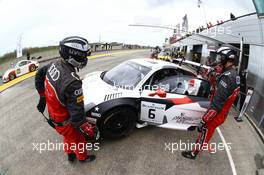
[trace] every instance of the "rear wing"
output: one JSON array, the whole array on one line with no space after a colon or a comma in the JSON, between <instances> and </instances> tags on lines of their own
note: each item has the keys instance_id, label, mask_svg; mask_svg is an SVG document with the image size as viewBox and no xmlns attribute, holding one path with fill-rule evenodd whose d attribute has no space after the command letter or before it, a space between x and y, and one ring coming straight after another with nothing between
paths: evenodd
<instances>
[{"instance_id":1,"label":"rear wing","mask_svg":"<svg viewBox=\"0 0 264 175\"><path fill-rule=\"evenodd\" d=\"M176 58L172 60L175 62L173 63L178 63L180 66L183 62L185 65L190 65L197 68L199 67L202 68L209 70L212 69L210 66L204 65L200 63L195 62L187 60L184 58Z\"/></svg>"},{"instance_id":2,"label":"rear wing","mask_svg":"<svg viewBox=\"0 0 264 175\"><path fill-rule=\"evenodd\" d=\"M203 76L202 74L205 72L210 72L214 70L215 69L209 66L205 65L195 62L187 60L184 58L175 58L174 60L173 58L173 63L180 65L178 66L184 65L194 70L195 70L198 75L201 74Z\"/></svg>"}]
</instances>

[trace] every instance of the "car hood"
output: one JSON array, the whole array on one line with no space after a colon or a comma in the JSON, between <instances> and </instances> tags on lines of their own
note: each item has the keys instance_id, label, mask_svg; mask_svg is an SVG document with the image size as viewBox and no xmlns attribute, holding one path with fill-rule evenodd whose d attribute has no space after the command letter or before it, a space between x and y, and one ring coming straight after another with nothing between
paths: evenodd
<instances>
[{"instance_id":1,"label":"car hood","mask_svg":"<svg viewBox=\"0 0 264 175\"><path fill-rule=\"evenodd\" d=\"M139 92L137 92L134 90L128 90L120 88L118 88L109 84L108 84L102 80L100 76L102 72L92 72L94 73L87 74L83 80L82 81L83 85L82 85L84 97L84 101L85 111L87 111L93 107L105 101L106 101L118 98L127 97L135 97L139 96Z\"/></svg>"}]
</instances>

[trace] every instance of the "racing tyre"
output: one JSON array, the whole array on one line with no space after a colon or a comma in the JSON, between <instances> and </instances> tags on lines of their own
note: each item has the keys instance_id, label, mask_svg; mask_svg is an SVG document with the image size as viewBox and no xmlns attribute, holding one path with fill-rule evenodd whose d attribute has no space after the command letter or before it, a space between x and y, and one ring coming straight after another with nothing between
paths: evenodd
<instances>
[{"instance_id":1,"label":"racing tyre","mask_svg":"<svg viewBox=\"0 0 264 175\"><path fill-rule=\"evenodd\" d=\"M132 132L136 125L136 114L134 110L127 108L118 108L109 112L102 118L100 130L101 130L101 134L103 138L107 138L116 139L124 137L128 135Z\"/></svg>"},{"instance_id":2,"label":"racing tyre","mask_svg":"<svg viewBox=\"0 0 264 175\"><path fill-rule=\"evenodd\" d=\"M9 79L10 81L15 79L16 78L15 73L14 75L13 73L9 75Z\"/></svg>"},{"instance_id":3,"label":"racing tyre","mask_svg":"<svg viewBox=\"0 0 264 175\"><path fill-rule=\"evenodd\" d=\"M30 72L32 72L36 70L36 66L35 65L31 65L29 69L30 69Z\"/></svg>"}]
</instances>

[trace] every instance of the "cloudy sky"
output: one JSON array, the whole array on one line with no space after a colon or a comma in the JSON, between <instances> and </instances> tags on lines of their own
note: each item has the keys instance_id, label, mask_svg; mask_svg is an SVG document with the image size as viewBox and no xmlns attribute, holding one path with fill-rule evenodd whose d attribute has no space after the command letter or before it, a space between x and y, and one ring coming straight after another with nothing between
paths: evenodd
<instances>
[{"instance_id":1,"label":"cloudy sky","mask_svg":"<svg viewBox=\"0 0 264 175\"><path fill-rule=\"evenodd\" d=\"M162 45L164 38L172 34L172 31L168 30L137 27L130 27L129 24L174 25L182 22L182 18L186 13L188 17L190 28L195 28L201 25L205 25L205 20L202 8L197 8L197 0L99 0L0 0L0 55L16 49L17 39L22 34L22 43L23 47L27 47L55 45L66 36L75 35L83 36L91 42L98 42L101 37L101 41L108 42L114 41L134 44L151 45ZM237 16L256 11L251 0L202 0L208 21L214 23L218 20L228 20L230 12Z\"/></svg>"}]
</instances>

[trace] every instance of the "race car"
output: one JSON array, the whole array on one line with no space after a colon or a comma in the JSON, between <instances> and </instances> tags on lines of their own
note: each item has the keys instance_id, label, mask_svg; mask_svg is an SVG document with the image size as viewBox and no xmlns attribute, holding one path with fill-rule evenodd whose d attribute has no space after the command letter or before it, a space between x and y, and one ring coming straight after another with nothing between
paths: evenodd
<instances>
[{"instance_id":1,"label":"race car","mask_svg":"<svg viewBox=\"0 0 264 175\"><path fill-rule=\"evenodd\" d=\"M152 50L154 51L151 51L150 58L153 59L158 59L158 52L156 50Z\"/></svg>"},{"instance_id":2,"label":"race car","mask_svg":"<svg viewBox=\"0 0 264 175\"><path fill-rule=\"evenodd\" d=\"M158 59L166 61L172 62L172 58L169 53L170 52L165 51L161 51L158 55Z\"/></svg>"},{"instance_id":3,"label":"race car","mask_svg":"<svg viewBox=\"0 0 264 175\"><path fill-rule=\"evenodd\" d=\"M87 119L90 123L96 124L103 137L112 138L118 138L129 135L135 127L140 128L144 127L148 125L152 125L163 128L185 130L194 130L200 121L202 116L208 108L210 103L209 98L210 86L209 82L198 77L195 72L182 66L164 61L149 59L133 59L120 64L108 71L89 73L83 80L83 86L84 102Z\"/></svg>"},{"instance_id":4,"label":"race car","mask_svg":"<svg viewBox=\"0 0 264 175\"><path fill-rule=\"evenodd\" d=\"M40 64L36 61L28 60L21 60L12 68L6 71L2 78L3 82L5 83L10 81L14 79L27 73L32 72L38 69L39 65Z\"/></svg>"}]
</instances>

